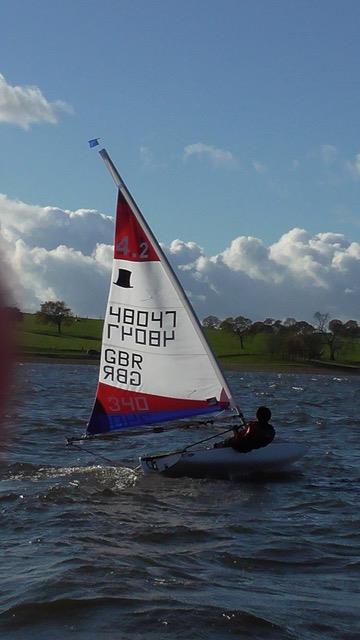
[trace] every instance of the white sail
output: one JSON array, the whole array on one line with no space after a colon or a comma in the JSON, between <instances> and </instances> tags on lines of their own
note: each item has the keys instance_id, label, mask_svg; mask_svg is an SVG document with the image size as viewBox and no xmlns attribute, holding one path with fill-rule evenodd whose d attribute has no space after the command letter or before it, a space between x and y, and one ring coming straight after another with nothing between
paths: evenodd
<instances>
[{"instance_id":1,"label":"white sail","mask_svg":"<svg viewBox=\"0 0 360 640\"><path fill-rule=\"evenodd\" d=\"M109 169L119 189L116 217L113 266L109 295L104 324L99 379L96 401L88 427L88 433L95 434L132 426L147 425L170 420L215 412L226 409L237 410L229 388L202 331L196 316L186 296L167 259L104 148L100 153Z\"/></svg>"}]
</instances>

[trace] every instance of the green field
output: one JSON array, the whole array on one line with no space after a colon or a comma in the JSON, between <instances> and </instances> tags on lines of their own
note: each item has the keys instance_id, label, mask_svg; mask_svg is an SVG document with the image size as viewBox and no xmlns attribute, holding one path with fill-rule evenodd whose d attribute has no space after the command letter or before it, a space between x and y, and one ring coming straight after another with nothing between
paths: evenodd
<instances>
[{"instance_id":1,"label":"green field","mask_svg":"<svg viewBox=\"0 0 360 640\"><path fill-rule=\"evenodd\" d=\"M33 359L44 357L64 359L72 359L98 362L98 356L89 354L89 350L100 352L103 321L97 319L79 318L71 324L63 326L60 336L55 325L40 324L33 314L24 314L23 320L17 324L18 348L20 353ZM304 367L307 363L303 361L288 361L274 355L270 355L268 347L268 336L262 333L246 337L243 350L241 349L240 340L233 334L226 331L211 329L205 329L205 334L214 352L223 366L238 368L252 367L286 369L290 367L295 370L299 367ZM337 366L341 365L360 366L360 339L343 341L342 347L337 356ZM329 364L328 357L325 351L322 364Z\"/></svg>"},{"instance_id":2,"label":"green field","mask_svg":"<svg viewBox=\"0 0 360 640\"><path fill-rule=\"evenodd\" d=\"M100 350L101 346L102 324L102 320L82 318L75 322L67 326L63 326L61 335L58 334L57 327L53 325L40 324L32 314L24 314L23 322L18 323L17 330L17 339L19 351L25 354L40 355L50 355L62 357L73 356L83 357L87 355L88 350Z\"/></svg>"},{"instance_id":3,"label":"green field","mask_svg":"<svg viewBox=\"0 0 360 640\"><path fill-rule=\"evenodd\" d=\"M269 335L261 333L247 336L245 340L244 350L240 350L240 343L238 338L232 334L216 330L206 329L205 332L211 345L218 357L220 357L222 362L231 365L260 364L270 366L276 364L277 368L290 365L295 369L299 366L303 366L308 361L300 360L288 360L280 355L270 354L269 347ZM334 367L344 366L353 367L360 367L360 339L351 339L343 338L341 341L341 346L336 355L336 361L331 363L330 356L330 351L328 346L324 345L322 359L312 363Z\"/></svg>"},{"instance_id":4,"label":"green field","mask_svg":"<svg viewBox=\"0 0 360 640\"><path fill-rule=\"evenodd\" d=\"M100 350L103 320L81 318L71 324L63 327L60 336L55 325L40 324L32 314L24 314L24 320L18 324L17 330L19 350L25 353L43 355L51 353L55 355L79 355L86 354L88 350ZM261 356L265 350L265 336L260 334L246 340L244 353L241 351L239 339L231 333L209 329L205 329L205 333L217 357L232 359L238 357L243 358Z\"/></svg>"}]
</instances>

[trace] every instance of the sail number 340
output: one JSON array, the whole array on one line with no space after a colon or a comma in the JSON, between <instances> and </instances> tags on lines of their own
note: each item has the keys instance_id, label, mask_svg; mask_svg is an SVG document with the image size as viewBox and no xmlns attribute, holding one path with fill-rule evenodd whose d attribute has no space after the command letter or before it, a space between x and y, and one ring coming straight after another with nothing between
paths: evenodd
<instances>
[{"instance_id":1,"label":"sail number 340","mask_svg":"<svg viewBox=\"0 0 360 640\"><path fill-rule=\"evenodd\" d=\"M110 411L117 412L130 411L134 412L136 411L141 412L149 410L147 399L143 396L137 396L133 397L129 396L120 397L112 396L108 396L108 407Z\"/></svg>"}]
</instances>

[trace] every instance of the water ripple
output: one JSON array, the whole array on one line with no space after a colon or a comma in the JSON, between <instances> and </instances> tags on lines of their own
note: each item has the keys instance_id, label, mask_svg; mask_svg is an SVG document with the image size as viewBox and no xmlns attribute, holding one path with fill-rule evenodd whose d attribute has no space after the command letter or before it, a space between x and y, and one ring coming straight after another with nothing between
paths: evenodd
<instances>
[{"instance_id":1,"label":"water ripple","mask_svg":"<svg viewBox=\"0 0 360 640\"><path fill-rule=\"evenodd\" d=\"M40 640L68 640L76 634L77 640L157 639L166 635L173 640L222 640L228 637L268 640L354 640L360 637L357 614L359 594L360 520L358 509L360 456L359 419L357 409L360 379L344 376L267 374L230 372L229 377L246 416L252 416L259 401L270 403L279 439L306 442L310 450L296 471L288 476L248 479L238 483L193 479L145 478L134 469L139 454L188 443L195 437L191 430L123 438L117 444L97 443L93 449L115 461L111 464L95 463L87 452L64 446L65 436L83 432L96 384L96 367L70 365L30 365L22 366L8 421L0 469L0 539L2 544L0 630L4 639L19 640L33 636ZM195 432L198 439L209 434L203 426Z\"/></svg>"}]
</instances>

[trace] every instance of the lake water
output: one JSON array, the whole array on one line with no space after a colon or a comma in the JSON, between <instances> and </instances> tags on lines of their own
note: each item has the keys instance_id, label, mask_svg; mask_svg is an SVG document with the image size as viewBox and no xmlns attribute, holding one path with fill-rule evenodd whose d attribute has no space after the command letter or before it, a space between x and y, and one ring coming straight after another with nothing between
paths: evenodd
<instances>
[{"instance_id":1,"label":"lake water","mask_svg":"<svg viewBox=\"0 0 360 640\"><path fill-rule=\"evenodd\" d=\"M8 413L0 482L1 541L0 590L0 637L6 640L69 640L134 640L166 638L173 640L220 640L230 638L269 640L360 640L360 516L359 503L360 453L359 378L329 375L290 375L271 373L229 373L228 379L245 414L250 417L258 404L270 405L279 438L309 443L308 455L297 465L298 471L283 477L237 482L147 477L133 471L139 454L205 437L208 433L203 426L193 431L123 438L113 443L87 443L86 448L117 462L113 465L97 460L85 451L64 446L65 436L82 433L91 408L97 377L97 366L26 364L19 366L13 401Z\"/></svg>"}]
</instances>

